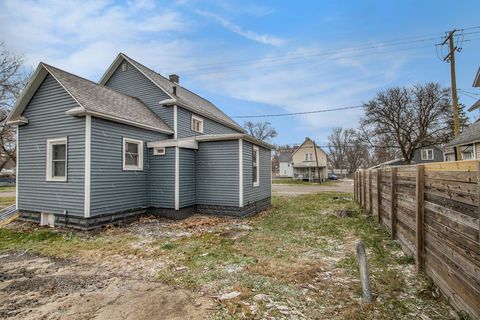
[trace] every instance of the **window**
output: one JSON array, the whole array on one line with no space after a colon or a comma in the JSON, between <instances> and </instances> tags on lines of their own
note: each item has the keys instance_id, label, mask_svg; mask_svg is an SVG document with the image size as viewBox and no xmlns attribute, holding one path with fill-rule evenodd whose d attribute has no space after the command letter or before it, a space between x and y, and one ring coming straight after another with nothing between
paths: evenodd
<instances>
[{"instance_id":1,"label":"window","mask_svg":"<svg viewBox=\"0 0 480 320\"><path fill-rule=\"evenodd\" d=\"M312 161L313 161L313 155L311 152L309 155L309 160Z\"/></svg>"},{"instance_id":2,"label":"window","mask_svg":"<svg viewBox=\"0 0 480 320\"><path fill-rule=\"evenodd\" d=\"M433 149L422 149L421 152L421 160L434 160L434 154Z\"/></svg>"},{"instance_id":3,"label":"window","mask_svg":"<svg viewBox=\"0 0 480 320\"><path fill-rule=\"evenodd\" d=\"M154 150L154 155L165 155L165 148L163 147L155 147Z\"/></svg>"},{"instance_id":4,"label":"window","mask_svg":"<svg viewBox=\"0 0 480 320\"><path fill-rule=\"evenodd\" d=\"M125 62L123 63L122 64L122 68L121 69L123 72L127 71L127 63Z\"/></svg>"},{"instance_id":5,"label":"window","mask_svg":"<svg viewBox=\"0 0 480 320\"><path fill-rule=\"evenodd\" d=\"M191 124L191 130L199 133L203 133L203 119L199 117L192 115Z\"/></svg>"},{"instance_id":6,"label":"window","mask_svg":"<svg viewBox=\"0 0 480 320\"><path fill-rule=\"evenodd\" d=\"M47 173L46 177L47 181L67 181L67 138L49 139L47 141L47 167L46 169Z\"/></svg>"},{"instance_id":7,"label":"window","mask_svg":"<svg viewBox=\"0 0 480 320\"><path fill-rule=\"evenodd\" d=\"M252 179L253 185L254 187L259 186L259 148L255 146L253 146L252 153Z\"/></svg>"},{"instance_id":8,"label":"window","mask_svg":"<svg viewBox=\"0 0 480 320\"><path fill-rule=\"evenodd\" d=\"M308 161L308 153L306 153L305 156L305 161Z\"/></svg>"},{"instance_id":9,"label":"window","mask_svg":"<svg viewBox=\"0 0 480 320\"><path fill-rule=\"evenodd\" d=\"M466 145L468 146L464 146L460 147L462 148L462 160L469 160L474 159L474 154L473 145Z\"/></svg>"},{"instance_id":10,"label":"window","mask_svg":"<svg viewBox=\"0 0 480 320\"><path fill-rule=\"evenodd\" d=\"M123 138L123 170L143 170L143 141L139 140L131 139L127 138Z\"/></svg>"}]
</instances>

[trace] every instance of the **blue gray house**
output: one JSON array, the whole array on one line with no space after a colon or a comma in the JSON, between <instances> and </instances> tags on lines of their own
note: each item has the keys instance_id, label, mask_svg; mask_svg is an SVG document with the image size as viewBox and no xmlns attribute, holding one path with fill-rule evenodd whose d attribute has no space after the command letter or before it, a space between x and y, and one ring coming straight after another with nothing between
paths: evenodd
<instances>
[{"instance_id":1,"label":"blue gray house","mask_svg":"<svg viewBox=\"0 0 480 320\"><path fill-rule=\"evenodd\" d=\"M46 64L40 63L7 120L9 124L17 127L17 208L22 219L50 225L69 226L82 229L90 229L106 224L132 219L146 213L175 218L181 218L197 213L220 215L243 216L254 214L269 207L271 194L271 152L272 146L245 133L244 129L209 101L180 86L178 76L172 75L168 79L123 54L119 54L98 84Z\"/></svg>"}]
</instances>

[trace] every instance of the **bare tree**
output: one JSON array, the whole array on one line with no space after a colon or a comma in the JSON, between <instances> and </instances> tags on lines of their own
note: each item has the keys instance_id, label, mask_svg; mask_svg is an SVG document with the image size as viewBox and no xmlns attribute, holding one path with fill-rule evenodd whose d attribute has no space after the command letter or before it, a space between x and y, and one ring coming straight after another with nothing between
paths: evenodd
<instances>
[{"instance_id":1,"label":"bare tree","mask_svg":"<svg viewBox=\"0 0 480 320\"><path fill-rule=\"evenodd\" d=\"M411 163L415 150L421 147L444 143L448 141L449 137L448 119L452 116L452 108L450 100L449 89L441 87L438 83L429 83L422 85L415 85L411 87L396 87L379 92L375 98L364 104L365 115L360 122L364 137L372 147L384 143L392 143L394 147L398 148L401 156L405 159L406 163Z\"/></svg>"},{"instance_id":2,"label":"bare tree","mask_svg":"<svg viewBox=\"0 0 480 320\"><path fill-rule=\"evenodd\" d=\"M260 140L269 140L276 137L277 133L276 129L272 127L270 122L252 122L248 121L244 123L244 127L248 132L251 135L256 138Z\"/></svg>"},{"instance_id":3,"label":"bare tree","mask_svg":"<svg viewBox=\"0 0 480 320\"><path fill-rule=\"evenodd\" d=\"M330 161L333 167L337 169L347 169L350 174L360 168L368 163L368 147L359 134L356 129L344 129L340 127L336 127L328 137L328 152Z\"/></svg>"},{"instance_id":4,"label":"bare tree","mask_svg":"<svg viewBox=\"0 0 480 320\"><path fill-rule=\"evenodd\" d=\"M14 128L6 125L6 119L16 100L27 83L29 76L25 71L23 67L23 61L21 57L8 51L3 42L0 42L0 172L4 167L8 161L12 160L16 163L16 136Z\"/></svg>"}]
</instances>

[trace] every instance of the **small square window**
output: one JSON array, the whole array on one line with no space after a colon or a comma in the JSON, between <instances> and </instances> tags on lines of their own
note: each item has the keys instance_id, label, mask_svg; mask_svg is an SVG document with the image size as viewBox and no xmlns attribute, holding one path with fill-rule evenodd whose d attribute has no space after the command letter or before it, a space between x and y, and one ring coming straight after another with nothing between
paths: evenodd
<instances>
[{"instance_id":1,"label":"small square window","mask_svg":"<svg viewBox=\"0 0 480 320\"><path fill-rule=\"evenodd\" d=\"M47 181L67 181L67 138L59 138L57 139L48 139L47 142L47 162L46 160L47 166Z\"/></svg>"},{"instance_id":2,"label":"small square window","mask_svg":"<svg viewBox=\"0 0 480 320\"><path fill-rule=\"evenodd\" d=\"M204 130L203 129L204 123L202 118L192 115L191 124L191 130L199 133L203 133Z\"/></svg>"},{"instance_id":3,"label":"small square window","mask_svg":"<svg viewBox=\"0 0 480 320\"><path fill-rule=\"evenodd\" d=\"M163 147L155 147L154 150L154 155L165 155L165 148Z\"/></svg>"},{"instance_id":4,"label":"small square window","mask_svg":"<svg viewBox=\"0 0 480 320\"><path fill-rule=\"evenodd\" d=\"M127 63L125 62L123 62L121 68L121 69L123 72L127 71Z\"/></svg>"},{"instance_id":5,"label":"small square window","mask_svg":"<svg viewBox=\"0 0 480 320\"><path fill-rule=\"evenodd\" d=\"M127 138L123 138L123 170L143 170L143 141L139 140L131 139Z\"/></svg>"}]
</instances>

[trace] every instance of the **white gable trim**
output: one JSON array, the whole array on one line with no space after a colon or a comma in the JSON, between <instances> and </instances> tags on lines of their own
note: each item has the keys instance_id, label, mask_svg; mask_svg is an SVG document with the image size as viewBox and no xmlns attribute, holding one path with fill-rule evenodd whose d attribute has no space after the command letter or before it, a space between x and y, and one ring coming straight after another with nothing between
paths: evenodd
<instances>
[{"instance_id":1,"label":"white gable trim","mask_svg":"<svg viewBox=\"0 0 480 320\"><path fill-rule=\"evenodd\" d=\"M141 73L148 79L156 86L160 89L167 95L171 98L175 100L175 97L163 88L160 86L152 79L135 65L127 56L122 53L119 53L114 61L107 70L102 77L99 82L99 84L105 85L106 83L111 77L116 70L120 65L123 60L125 60L133 67L138 71Z\"/></svg>"}]
</instances>

